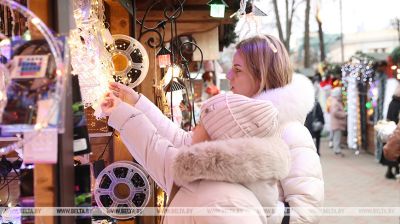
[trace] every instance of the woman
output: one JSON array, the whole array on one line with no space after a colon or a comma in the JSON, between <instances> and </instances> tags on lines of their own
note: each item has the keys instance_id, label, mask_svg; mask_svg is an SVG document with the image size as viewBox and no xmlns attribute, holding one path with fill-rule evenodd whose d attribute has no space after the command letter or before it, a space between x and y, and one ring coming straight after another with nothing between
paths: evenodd
<instances>
[{"instance_id":1,"label":"woman","mask_svg":"<svg viewBox=\"0 0 400 224\"><path fill-rule=\"evenodd\" d=\"M400 160L400 124L398 124L392 135L389 138L383 149L384 157L386 159L390 161L395 161L399 162Z\"/></svg>"},{"instance_id":2,"label":"woman","mask_svg":"<svg viewBox=\"0 0 400 224\"><path fill-rule=\"evenodd\" d=\"M339 87L335 87L331 92L330 118L330 122L332 134L333 142L333 150L335 154L335 155L339 156L344 157L344 155L341 151L340 143L341 143L342 132L346 130L346 128L347 120L346 122L347 114L344 110L342 102L341 92L341 88Z\"/></svg>"},{"instance_id":3,"label":"woman","mask_svg":"<svg viewBox=\"0 0 400 224\"><path fill-rule=\"evenodd\" d=\"M325 122L324 115L318 99L315 99L315 104L311 112L309 112L306 118L306 120L304 124L305 126L309 131L315 142L316 147L317 151L317 154L320 155L320 141L321 135Z\"/></svg>"},{"instance_id":4,"label":"woman","mask_svg":"<svg viewBox=\"0 0 400 224\"><path fill-rule=\"evenodd\" d=\"M279 112L278 133L289 146L291 155L291 167L288 177L280 181L280 206L292 207L290 215L290 223L319 223L318 211L324 200L324 185L320 161L312 137L303 124L308 113L314 105L314 89L312 83L304 76L293 74L288 54L283 44L273 36L266 35L264 36L257 36L243 40L237 45L233 60L233 66L227 76L230 82L232 92L238 94L253 98L272 102ZM119 97L144 112L157 129L158 133L171 141L175 146L190 145L192 140L192 134L184 131L174 124L150 101L144 96L120 84L112 83L109 88ZM288 216L281 222L288 223ZM299 208L307 206L307 210Z\"/></svg>"},{"instance_id":5,"label":"woman","mask_svg":"<svg viewBox=\"0 0 400 224\"><path fill-rule=\"evenodd\" d=\"M166 139L158 134L157 130L154 126L141 111L125 103L111 94L103 101L101 106L104 114L109 116L108 124L120 132L122 140L134 157L146 170L159 186L164 189L169 197L169 207L173 212L173 207L189 207L193 209L192 213L185 216L175 216L167 211L165 218L163 223L217 223L222 224L241 223L255 224L267 223L268 214L264 213L263 207L276 207L278 197L277 182L288 174L290 160L288 146L276 135L278 111L269 102L259 101L235 94L226 95L222 94L212 98L203 104L201 111L201 123L195 128L192 138L192 146L177 149ZM224 213L232 210L238 212L248 212L243 215ZM220 212L219 216L211 211ZM256 120L257 116L264 118Z\"/></svg>"},{"instance_id":6,"label":"woman","mask_svg":"<svg viewBox=\"0 0 400 224\"><path fill-rule=\"evenodd\" d=\"M392 97L392 99L390 103L389 102L388 110L386 118L390 121L394 121L397 125L399 123L400 107L400 85L398 85ZM389 179L395 179L395 176L399 174L399 163L396 161L391 161L384 156L383 155L380 162L383 164L388 166L388 168L385 177ZM394 168L394 173L393 171Z\"/></svg>"}]
</instances>

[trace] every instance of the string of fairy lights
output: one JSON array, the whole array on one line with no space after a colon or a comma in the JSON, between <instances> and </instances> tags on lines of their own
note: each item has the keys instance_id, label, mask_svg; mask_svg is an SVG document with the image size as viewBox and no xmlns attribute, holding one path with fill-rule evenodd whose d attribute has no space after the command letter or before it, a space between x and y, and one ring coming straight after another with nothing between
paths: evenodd
<instances>
[{"instance_id":1,"label":"string of fairy lights","mask_svg":"<svg viewBox=\"0 0 400 224\"><path fill-rule=\"evenodd\" d=\"M72 71L72 75L78 75L82 97L82 101L85 108L92 106L96 110L104 95L108 90L108 82L113 81L112 76L114 70L111 55L107 50L105 46L113 43L113 39L109 31L106 27L104 22L105 20L103 1L94 0L92 1L74 0L74 16L76 25L76 29L71 30L69 39L70 51L73 56L71 59Z\"/></svg>"},{"instance_id":2,"label":"string of fairy lights","mask_svg":"<svg viewBox=\"0 0 400 224\"><path fill-rule=\"evenodd\" d=\"M358 149L362 142L362 135L366 131L362 131L361 116L365 109L368 116L372 115L377 104L378 92L374 80L375 71L373 65L374 61L367 58L352 57L349 61L342 66L342 79L343 83L342 92L346 99L345 104L345 108L347 112L347 125L348 137L347 139L349 148ZM367 95L367 101L364 105L360 105L360 95L365 94ZM359 86L369 86L368 91L365 93L359 91Z\"/></svg>"}]
</instances>

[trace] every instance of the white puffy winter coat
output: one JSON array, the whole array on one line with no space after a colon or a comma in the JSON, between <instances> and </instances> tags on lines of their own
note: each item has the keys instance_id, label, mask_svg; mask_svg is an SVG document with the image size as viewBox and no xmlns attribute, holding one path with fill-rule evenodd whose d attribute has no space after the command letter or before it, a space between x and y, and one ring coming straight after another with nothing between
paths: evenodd
<instances>
[{"instance_id":1,"label":"white puffy winter coat","mask_svg":"<svg viewBox=\"0 0 400 224\"><path fill-rule=\"evenodd\" d=\"M314 105L314 89L312 84L305 76L295 74L291 83L283 87L266 91L255 97L256 99L267 100L272 102L279 112L279 134L284 141L289 145L291 157L291 168L288 177L281 181L280 200L288 202L291 208L290 223L319 223L319 216L315 215L323 204L324 196L324 184L320 160L311 136L304 124L307 115ZM142 95L137 103L135 107L144 112L149 119L157 128L158 133L171 141L173 145L179 147L183 145L190 145L192 136L190 132L186 132L180 128L166 117L162 113L152 102ZM299 209L301 207L307 209Z\"/></svg>"},{"instance_id":2,"label":"white puffy winter coat","mask_svg":"<svg viewBox=\"0 0 400 224\"><path fill-rule=\"evenodd\" d=\"M290 168L290 158L287 144L276 136L265 138L243 138L206 142L196 144L177 149L165 138L160 136L156 128L141 111L125 103L121 103L112 113L109 118L109 125L119 131L123 142L134 157L157 183L161 187L170 195L174 183L180 187L169 207L196 207L195 214L188 216L174 216L167 212L163 223L176 224L190 223L230 224L234 223L243 224L267 224L267 215L262 209L261 201L270 206L275 206L278 200L279 194L277 186L278 180L287 176ZM217 209L221 211L225 209L248 209L252 213L245 216L217 215L210 213L205 213L209 210L200 210L205 207ZM203 215L196 215L196 211Z\"/></svg>"}]
</instances>

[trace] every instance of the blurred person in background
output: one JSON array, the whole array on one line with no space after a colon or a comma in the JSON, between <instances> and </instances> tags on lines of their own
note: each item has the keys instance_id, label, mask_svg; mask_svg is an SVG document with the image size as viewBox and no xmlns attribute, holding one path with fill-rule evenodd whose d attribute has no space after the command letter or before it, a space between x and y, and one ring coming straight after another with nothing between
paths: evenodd
<instances>
[{"instance_id":1,"label":"blurred person in background","mask_svg":"<svg viewBox=\"0 0 400 224\"><path fill-rule=\"evenodd\" d=\"M310 132L314 140L318 155L320 155L320 143L321 133L323 129L325 122L324 115L320 104L316 97L314 106L311 112L309 112L306 118L305 125Z\"/></svg>"},{"instance_id":2,"label":"blurred person in background","mask_svg":"<svg viewBox=\"0 0 400 224\"><path fill-rule=\"evenodd\" d=\"M344 157L344 155L341 151L340 143L341 143L342 134L346 129L347 119L347 115L345 111L344 110L343 105L341 99L341 89L340 87L336 87L331 91L331 95L330 116L331 128L333 144L333 148L335 155L341 156Z\"/></svg>"},{"instance_id":3,"label":"blurred person in background","mask_svg":"<svg viewBox=\"0 0 400 224\"><path fill-rule=\"evenodd\" d=\"M384 151L383 149L384 156L387 160L400 162L400 124L398 124L392 135L389 138L385 146L384 147Z\"/></svg>"},{"instance_id":4,"label":"blurred person in background","mask_svg":"<svg viewBox=\"0 0 400 224\"><path fill-rule=\"evenodd\" d=\"M202 77L203 81L202 96L202 101L204 101L220 93L220 92L219 88L215 85L215 80L214 82L215 77L214 72L208 71L204 73L203 73Z\"/></svg>"},{"instance_id":5,"label":"blurred person in background","mask_svg":"<svg viewBox=\"0 0 400 224\"><path fill-rule=\"evenodd\" d=\"M391 101L389 105L388 110L387 117L386 115L387 120L394 121L397 125L399 121L400 105L400 85L398 85L395 91ZM392 161L388 160L385 156L382 156L380 161L383 165L387 165L388 168L385 177L389 179L395 179L395 175L399 174L399 163L396 161ZM390 146L391 145L387 146L390 147ZM393 171L394 168L394 173Z\"/></svg>"}]
</instances>

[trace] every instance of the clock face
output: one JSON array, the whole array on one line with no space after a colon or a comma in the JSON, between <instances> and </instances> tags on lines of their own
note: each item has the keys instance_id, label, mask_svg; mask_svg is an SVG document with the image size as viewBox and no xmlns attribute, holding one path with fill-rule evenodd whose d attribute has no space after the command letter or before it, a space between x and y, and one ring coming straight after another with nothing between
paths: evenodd
<instances>
[{"instance_id":1,"label":"clock face","mask_svg":"<svg viewBox=\"0 0 400 224\"><path fill-rule=\"evenodd\" d=\"M119 82L132 88L136 87L143 81L147 74L149 67L149 62L148 55L145 49L140 42L133 38L125 35L113 35L114 44L107 47L108 50L111 54L114 67L114 72L113 77L116 82Z\"/></svg>"}]
</instances>

